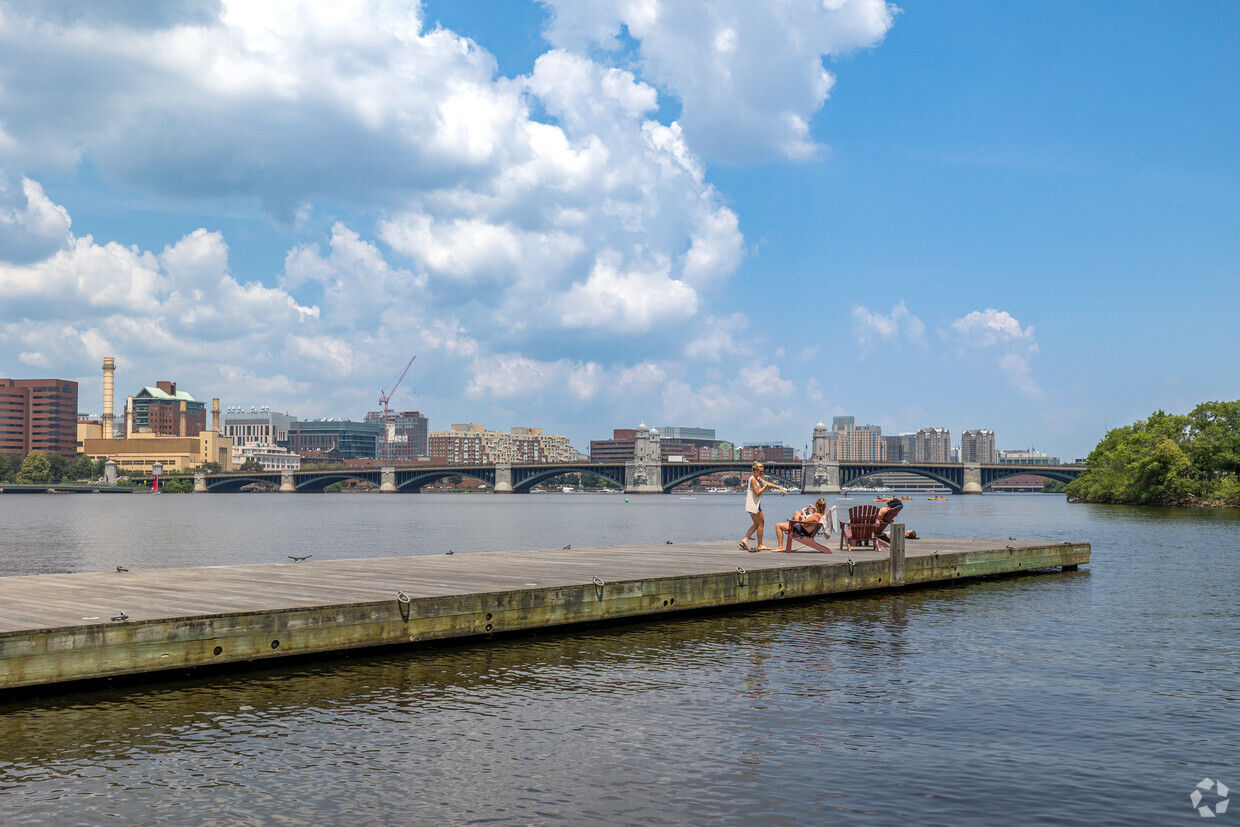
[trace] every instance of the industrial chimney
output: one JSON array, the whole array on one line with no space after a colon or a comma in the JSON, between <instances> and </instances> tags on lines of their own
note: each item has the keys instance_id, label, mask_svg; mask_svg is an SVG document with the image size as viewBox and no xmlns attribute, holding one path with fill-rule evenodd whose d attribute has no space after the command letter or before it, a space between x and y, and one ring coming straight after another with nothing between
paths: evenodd
<instances>
[{"instance_id":1,"label":"industrial chimney","mask_svg":"<svg viewBox=\"0 0 1240 827\"><path fill-rule=\"evenodd\" d=\"M114 380L115 362L113 357L103 357L103 387L102 438L109 439L114 438Z\"/></svg>"},{"instance_id":2,"label":"industrial chimney","mask_svg":"<svg viewBox=\"0 0 1240 827\"><path fill-rule=\"evenodd\" d=\"M213 431L220 432L220 407L218 398L212 398L212 423L211 427Z\"/></svg>"}]
</instances>

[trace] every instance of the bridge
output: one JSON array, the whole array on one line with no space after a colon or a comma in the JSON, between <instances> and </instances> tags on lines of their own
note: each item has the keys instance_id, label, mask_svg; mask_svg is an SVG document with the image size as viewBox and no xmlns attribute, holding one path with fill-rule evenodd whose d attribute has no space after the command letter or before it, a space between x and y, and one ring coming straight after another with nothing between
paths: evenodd
<instances>
[{"instance_id":1,"label":"bridge","mask_svg":"<svg viewBox=\"0 0 1240 827\"><path fill-rule=\"evenodd\" d=\"M385 493L416 493L426 486L452 476L470 477L483 483L495 493L528 493L537 485L564 474L583 472L600 476L628 494L669 493L676 487L708 475L733 473L739 476L750 473L751 461L700 461L678 462L649 460L622 462L574 462L466 465L400 466L361 468L306 469L297 471L232 472L195 475L195 492L233 493L255 483L276 488L283 493L321 492L335 483L358 481L372 484ZM893 472L913 473L949 489L954 494L979 494L997 480L1012 476L1031 474L1066 482L1074 481L1086 468L1081 465L990 465L954 463L856 462L813 459L764 463L767 476L810 494L837 494L866 477Z\"/></svg>"}]
</instances>

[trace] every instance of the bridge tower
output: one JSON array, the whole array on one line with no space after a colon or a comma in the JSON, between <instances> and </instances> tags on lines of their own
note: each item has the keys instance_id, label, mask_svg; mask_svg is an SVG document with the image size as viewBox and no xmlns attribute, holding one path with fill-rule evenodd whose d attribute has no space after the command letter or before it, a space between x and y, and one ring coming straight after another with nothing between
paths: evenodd
<instances>
[{"instance_id":1,"label":"bridge tower","mask_svg":"<svg viewBox=\"0 0 1240 827\"><path fill-rule=\"evenodd\" d=\"M626 463L625 476L625 494L662 494L661 449L661 439L657 430L649 429L643 421L636 430L634 459Z\"/></svg>"},{"instance_id":2,"label":"bridge tower","mask_svg":"<svg viewBox=\"0 0 1240 827\"><path fill-rule=\"evenodd\" d=\"M821 420L814 428L811 455L803 464L802 475L803 484L802 489L804 494L837 494L841 493L839 461L828 458L828 429Z\"/></svg>"}]
</instances>

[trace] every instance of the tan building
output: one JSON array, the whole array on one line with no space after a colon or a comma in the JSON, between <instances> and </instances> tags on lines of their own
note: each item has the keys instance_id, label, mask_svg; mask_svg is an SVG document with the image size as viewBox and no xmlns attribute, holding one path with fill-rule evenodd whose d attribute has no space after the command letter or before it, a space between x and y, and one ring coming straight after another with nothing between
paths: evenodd
<instances>
[{"instance_id":1,"label":"tan building","mask_svg":"<svg viewBox=\"0 0 1240 827\"><path fill-rule=\"evenodd\" d=\"M122 472L149 473L156 462L160 463L165 471L191 471L207 462L217 462L225 472L233 470L232 451L232 439L206 429L194 437L167 436L147 433L135 433L124 439L83 439L83 452L93 458L111 458Z\"/></svg>"}]
</instances>

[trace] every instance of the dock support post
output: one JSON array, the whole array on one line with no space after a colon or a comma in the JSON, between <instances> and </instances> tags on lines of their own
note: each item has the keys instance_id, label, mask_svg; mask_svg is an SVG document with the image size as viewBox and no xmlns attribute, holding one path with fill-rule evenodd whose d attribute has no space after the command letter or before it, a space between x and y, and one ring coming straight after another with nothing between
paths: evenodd
<instances>
[{"instance_id":1,"label":"dock support post","mask_svg":"<svg viewBox=\"0 0 1240 827\"><path fill-rule=\"evenodd\" d=\"M890 582L892 586L905 586L905 553L906 549L905 524L891 524L890 529Z\"/></svg>"},{"instance_id":2,"label":"dock support post","mask_svg":"<svg viewBox=\"0 0 1240 827\"><path fill-rule=\"evenodd\" d=\"M981 475L981 466L978 464L971 464L965 463L963 470L963 481L962 494L982 494Z\"/></svg>"},{"instance_id":3,"label":"dock support post","mask_svg":"<svg viewBox=\"0 0 1240 827\"><path fill-rule=\"evenodd\" d=\"M296 493L296 488L294 479L294 475L292 471L282 471L280 477L280 482L279 493Z\"/></svg>"},{"instance_id":4,"label":"dock support post","mask_svg":"<svg viewBox=\"0 0 1240 827\"><path fill-rule=\"evenodd\" d=\"M381 476L380 493L397 493L395 481L396 476L395 467L381 467Z\"/></svg>"},{"instance_id":5,"label":"dock support post","mask_svg":"<svg viewBox=\"0 0 1240 827\"><path fill-rule=\"evenodd\" d=\"M209 491L206 484L206 476L205 472L195 472L194 477L194 482L193 493L205 493Z\"/></svg>"},{"instance_id":6,"label":"dock support post","mask_svg":"<svg viewBox=\"0 0 1240 827\"><path fill-rule=\"evenodd\" d=\"M512 480L512 469L510 463L496 463L495 468L495 482L493 490L496 494L508 493L509 494L513 493Z\"/></svg>"}]
</instances>

